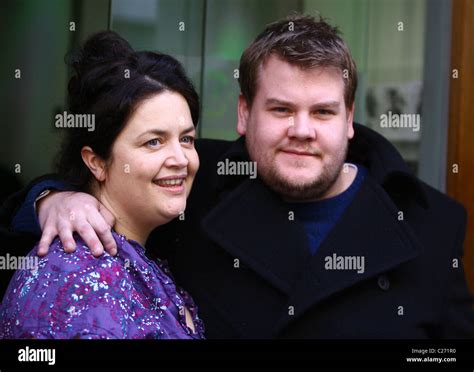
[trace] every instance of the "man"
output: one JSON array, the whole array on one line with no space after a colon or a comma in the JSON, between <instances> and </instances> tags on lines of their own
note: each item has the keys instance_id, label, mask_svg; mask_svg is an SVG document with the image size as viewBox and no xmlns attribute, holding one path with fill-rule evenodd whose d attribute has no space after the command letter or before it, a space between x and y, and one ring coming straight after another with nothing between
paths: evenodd
<instances>
[{"instance_id":1,"label":"man","mask_svg":"<svg viewBox=\"0 0 474 372\"><path fill-rule=\"evenodd\" d=\"M356 68L345 42L338 36L337 30L323 21L306 16L295 15L269 25L245 51L241 57L237 131L242 136L233 142L202 139L196 144L202 164L183 217L154 232L147 244L149 254L167 258L177 282L191 293L199 307L209 338L453 338L474 336L474 319L471 297L466 286L461 260L466 216L462 206L415 178L392 145L380 135L360 125L353 125L354 100L357 83ZM46 189L65 190L69 187L49 177L33 185L13 220L13 230L39 231L33 204L38 202L40 224L43 229L40 251L43 255L52 239L58 234L68 252L74 250L73 231L77 231L98 256L102 253L102 242L109 252L116 254L109 228L114 224L107 211L88 195L71 192L54 192L39 201L40 192ZM8 215L24 199L25 192L10 200ZM245 172L256 162L258 173L256 178Z\"/></svg>"}]
</instances>

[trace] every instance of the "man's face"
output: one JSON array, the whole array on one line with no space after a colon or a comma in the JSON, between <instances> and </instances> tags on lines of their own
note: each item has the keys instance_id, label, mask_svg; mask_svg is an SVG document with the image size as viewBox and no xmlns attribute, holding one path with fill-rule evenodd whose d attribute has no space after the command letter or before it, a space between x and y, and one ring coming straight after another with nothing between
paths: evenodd
<instances>
[{"instance_id":1,"label":"man's face","mask_svg":"<svg viewBox=\"0 0 474 372\"><path fill-rule=\"evenodd\" d=\"M298 201L308 201L333 196L342 191L344 173L342 169L345 159L349 140L354 134L352 123L353 115L353 107L347 110L344 101L344 84L341 71L333 67L304 69L290 64L275 56L271 56L260 69L256 92L252 106L250 108L243 96L239 96L238 113L238 133L246 136L246 144L251 160L256 161L259 175L266 184L287 200Z\"/></svg>"}]
</instances>

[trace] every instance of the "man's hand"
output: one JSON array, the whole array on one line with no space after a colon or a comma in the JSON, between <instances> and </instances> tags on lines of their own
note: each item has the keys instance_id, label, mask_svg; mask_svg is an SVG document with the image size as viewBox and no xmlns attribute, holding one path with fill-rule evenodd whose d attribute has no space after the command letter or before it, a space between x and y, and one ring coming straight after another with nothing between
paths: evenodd
<instances>
[{"instance_id":1,"label":"man's hand","mask_svg":"<svg viewBox=\"0 0 474 372\"><path fill-rule=\"evenodd\" d=\"M77 232L91 250L92 254L97 257L104 253L104 247L109 254L114 255L117 253L117 246L111 232L111 228L115 223L115 218L98 200L89 194L78 192L53 192L38 202L37 209L40 226L43 232L38 249L38 255L43 256L47 254L50 245L56 236L59 236L66 252L74 252L76 248L76 244L73 238L73 232Z\"/></svg>"}]
</instances>

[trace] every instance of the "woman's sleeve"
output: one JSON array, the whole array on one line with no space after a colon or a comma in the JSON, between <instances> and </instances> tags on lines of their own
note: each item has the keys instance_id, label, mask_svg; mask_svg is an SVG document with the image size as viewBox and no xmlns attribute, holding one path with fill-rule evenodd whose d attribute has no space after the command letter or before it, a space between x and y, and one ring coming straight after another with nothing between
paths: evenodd
<instances>
[{"instance_id":1,"label":"woman's sleeve","mask_svg":"<svg viewBox=\"0 0 474 372\"><path fill-rule=\"evenodd\" d=\"M56 339L83 338L126 338L126 324L130 301L130 292L127 288L126 272L117 261L112 260L108 255L98 259L93 258L91 254L83 251L73 255L68 255L58 250L41 260L37 270L17 270L6 293L0 312L0 338L52 338Z\"/></svg>"}]
</instances>

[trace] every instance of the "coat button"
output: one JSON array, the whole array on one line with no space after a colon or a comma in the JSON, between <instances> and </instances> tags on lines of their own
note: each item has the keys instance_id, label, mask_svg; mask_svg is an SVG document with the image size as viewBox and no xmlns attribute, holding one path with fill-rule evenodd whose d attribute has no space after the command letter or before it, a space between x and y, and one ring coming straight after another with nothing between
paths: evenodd
<instances>
[{"instance_id":1,"label":"coat button","mask_svg":"<svg viewBox=\"0 0 474 372\"><path fill-rule=\"evenodd\" d=\"M379 275L377 282L379 287L383 290L388 290L390 286L390 282L386 275L382 275L380 277Z\"/></svg>"}]
</instances>

